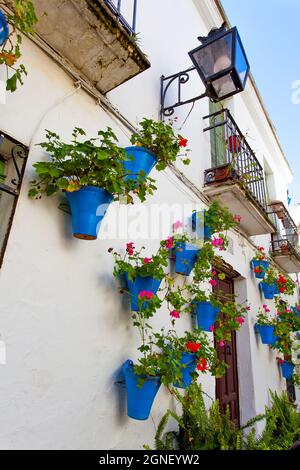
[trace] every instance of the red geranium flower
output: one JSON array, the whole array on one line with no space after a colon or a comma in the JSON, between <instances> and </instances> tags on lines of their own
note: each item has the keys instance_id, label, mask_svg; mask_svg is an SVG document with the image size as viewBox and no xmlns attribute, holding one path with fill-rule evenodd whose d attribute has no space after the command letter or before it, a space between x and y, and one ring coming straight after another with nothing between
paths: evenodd
<instances>
[{"instance_id":1,"label":"red geranium flower","mask_svg":"<svg viewBox=\"0 0 300 470\"><path fill-rule=\"evenodd\" d=\"M126 250L129 255L133 255L134 251L134 243L132 242L128 243L126 245Z\"/></svg>"},{"instance_id":2,"label":"red geranium flower","mask_svg":"<svg viewBox=\"0 0 300 470\"><path fill-rule=\"evenodd\" d=\"M205 358L201 358L197 365L197 370L198 370L202 372L205 372L203 371L207 370L207 360Z\"/></svg>"},{"instance_id":3,"label":"red geranium flower","mask_svg":"<svg viewBox=\"0 0 300 470\"><path fill-rule=\"evenodd\" d=\"M186 349L191 352L194 353L195 353L201 348L201 344L199 343L195 343L191 341L187 341L189 342L186 345Z\"/></svg>"},{"instance_id":4,"label":"red geranium flower","mask_svg":"<svg viewBox=\"0 0 300 470\"><path fill-rule=\"evenodd\" d=\"M180 147L186 147L188 143L188 140L184 138L180 138L178 144Z\"/></svg>"}]
</instances>

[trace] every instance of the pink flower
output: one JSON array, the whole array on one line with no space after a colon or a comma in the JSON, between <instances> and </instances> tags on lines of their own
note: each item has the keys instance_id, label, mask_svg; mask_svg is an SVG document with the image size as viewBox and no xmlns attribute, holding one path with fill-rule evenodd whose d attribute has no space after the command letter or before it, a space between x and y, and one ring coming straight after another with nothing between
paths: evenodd
<instances>
[{"instance_id":1,"label":"pink flower","mask_svg":"<svg viewBox=\"0 0 300 470\"><path fill-rule=\"evenodd\" d=\"M212 271L212 276L216 276L217 274L217 272L216 271Z\"/></svg>"},{"instance_id":2,"label":"pink flower","mask_svg":"<svg viewBox=\"0 0 300 470\"><path fill-rule=\"evenodd\" d=\"M211 325L209 328L210 331L213 332L215 328L214 325Z\"/></svg>"},{"instance_id":3,"label":"pink flower","mask_svg":"<svg viewBox=\"0 0 300 470\"><path fill-rule=\"evenodd\" d=\"M264 303L263 308L266 309L267 307L266 303L265 305Z\"/></svg>"},{"instance_id":4,"label":"pink flower","mask_svg":"<svg viewBox=\"0 0 300 470\"><path fill-rule=\"evenodd\" d=\"M219 246L223 245L224 241L222 238L218 238L214 237L212 241L212 245L215 246Z\"/></svg>"},{"instance_id":5,"label":"pink flower","mask_svg":"<svg viewBox=\"0 0 300 470\"><path fill-rule=\"evenodd\" d=\"M211 279L210 281L209 279L209 284L210 284L214 287L218 286L217 285L217 281L213 279Z\"/></svg>"},{"instance_id":6,"label":"pink flower","mask_svg":"<svg viewBox=\"0 0 300 470\"><path fill-rule=\"evenodd\" d=\"M225 341L224 340L220 340L219 342L219 346L222 347L226 346L225 345Z\"/></svg>"},{"instance_id":7,"label":"pink flower","mask_svg":"<svg viewBox=\"0 0 300 470\"><path fill-rule=\"evenodd\" d=\"M167 241L166 242L166 248L168 249L172 249L174 245L173 241L173 237L168 237Z\"/></svg>"},{"instance_id":8,"label":"pink flower","mask_svg":"<svg viewBox=\"0 0 300 470\"><path fill-rule=\"evenodd\" d=\"M286 309L286 313L292 313L292 311L290 309Z\"/></svg>"},{"instance_id":9,"label":"pink flower","mask_svg":"<svg viewBox=\"0 0 300 470\"><path fill-rule=\"evenodd\" d=\"M277 315L281 315L283 313L281 311L277 311Z\"/></svg>"},{"instance_id":10,"label":"pink flower","mask_svg":"<svg viewBox=\"0 0 300 470\"><path fill-rule=\"evenodd\" d=\"M234 215L234 220L237 222L241 222L241 216L239 215Z\"/></svg>"},{"instance_id":11,"label":"pink flower","mask_svg":"<svg viewBox=\"0 0 300 470\"><path fill-rule=\"evenodd\" d=\"M174 224L173 222L173 230L176 230L183 227L183 223L182 222L178 220L178 222L177 220Z\"/></svg>"},{"instance_id":12,"label":"pink flower","mask_svg":"<svg viewBox=\"0 0 300 470\"><path fill-rule=\"evenodd\" d=\"M171 317L174 318L180 318L180 312L179 312L175 310L173 310L170 314Z\"/></svg>"},{"instance_id":13,"label":"pink flower","mask_svg":"<svg viewBox=\"0 0 300 470\"><path fill-rule=\"evenodd\" d=\"M129 255L133 255L134 251L134 243L132 242L128 243L126 245L126 250Z\"/></svg>"},{"instance_id":14,"label":"pink flower","mask_svg":"<svg viewBox=\"0 0 300 470\"><path fill-rule=\"evenodd\" d=\"M249 307L248 305L246 308L247 311L250 311L251 309L250 305Z\"/></svg>"},{"instance_id":15,"label":"pink flower","mask_svg":"<svg viewBox=\"0 0 300 470\"><path fill-rule=\"evenodd\" d=\"M266 313L270 313L270 309L268 308L266 308L265 311Z\"/></svg>"},{"instance_id":16,"label":"pink flower","mask_svg":"<svg viewBox=\"0 0 300 470\"><path fill-rule=\"evenodd\" d=\"M237 321L241 326L245 321L243 317L237 317Z\"/></svg>"},{"instance_id":17,"label":"pink flower","mask_svg":"<svg viewBox=\"0 0 300 470\"><path fill-rule=\"evenodd\" d=\"M142 298L146 298L147 300L151 300L153 298L154 294L153 292L147 291L141 291L139 294L139 296L142 300Z\"/></svg>"},{"instance_id":18,"label":"pink flower","mask_svg":"<svg viewBox=\"0 0 300 470\"><path fill-rule=\"evenodd\" d=\"M148 264L152 263L152 258L146 258L148 257L144 258L143 262L145 263L143 264Z\"/></svg>"},{"instance_id":19,"label":"pink flower","mask_svg":"<svg viewBox=\"0 0 300 470\"><path fill-rule=\"evenodd\" d=\"M299 312L300 310L300 306L298 306L296 307Z\"/></svg>"}]
</instances>

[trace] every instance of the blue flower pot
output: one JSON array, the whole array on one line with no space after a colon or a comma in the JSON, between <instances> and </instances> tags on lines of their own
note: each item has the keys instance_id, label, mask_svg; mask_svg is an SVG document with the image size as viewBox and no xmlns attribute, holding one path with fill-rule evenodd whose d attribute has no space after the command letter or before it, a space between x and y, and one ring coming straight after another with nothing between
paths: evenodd
<instances>
[{"instance_id":1,"label":"blue flower pot","mask_svg":"<svg viewBox=\"0 0 300 470\"><path fill-rule=\"evenodd\" d=\"M159 389L161 385L161 381L160 377L146 377L144 383L139 388L138 383L139 378L145 379L144 378L134 373L133 361L127 360L122 367L123 374L124 374L127 398L127 413L129 417L138 420L147 420L151 411L152 405Z\"/></svg>"},{"instance_id":2,"label":"blue flower pot","mask_svg":"<svg viewBox=\"0 0 300 470\"><path fill-rule=\"evenodd\" d=\"M300 340L300 333L298 332L296 336L297 340Z\"/></svg>"},{"instance_id":3,"label":"blue flower pot","mask_svg":"<svg viewBox=\"0 0 300 470\"><path fill-rule=\"evenodd\" d=\"M132 311L139 311L139 302L138 302L140 291L147 291L152 292L156 294L162 281L157 279L150 276L141 277L143 276L136 276L134 281L129 280L127 272L125 273L125 277L130 296L131 307ZM140 308L145 309L149 305L149 301L145 301Z\"/></svg>"},{"instance_id":4,"label":"blue flower pot","mask_svg":"<svg viewBox=\"0 0 300 470\"><path fill-rule=\"evenodd\" d=\"M274 295L280 295L281 294L279 289L277 283L275 283L275 290Z\"/></svg>"},{"instance_id":5,"label":"blue flower pot","mask_svg":"<svg viewBox=\"0 0 300 470\"><path fill-rule=\"evenodd\" d=\"M180 242L176 244L175 249L176 260L175 267L176 273L188 276L191 272L196 262L198 254L200 250L195 245L188 243Z\"/></svg>"},{"instance_id":6,"label":"blue flower pot","mask_svg":"<svg viewBox=\"0 0 300 470\"><path fill-rule=\"evenodd\" d=\"M9 28L8 23L5 16L1 10L0 11L0 46L2 46L6 41L9 35Z\"/></svg>"},{"instance_id":7,"label":"blue flower pot","mask_svg":"<svg viewBox=\"0 0 300 470\"><path fill-rule=\"evenodd\" d=\"M252 260L252 264L253 270L258 267L262 267L263 268L261 273L254 273L256 278L262 279L265 277L266 271L268 268L270 264L270 262L263 260Z\"/></svg>"},{"instance_id":8,"label":"blue flower pot","mask_svg":"<svg viewBox=\"0 0 300 470\"><path fill-rule=\"evenodd\" d=\"M276 283L273 284L275 285L270 285L266 283L260 281L259 286L263 293L265 299L274 299L275 294L276 290Z\"/></svg>"},{"instance_id":9,"label":"blue flower pot","mask_svg":"<svg viewBox=\"0 0 300 470\"><path fill-rule=\"evenodd\" d=\"M201 227L201 231L203 226L203 236L205 241L207 241L211 240L213 233L213 232L212 228L208 225L202 222ZM193 212L192 217L192 225L193 231L196 231L199 239L201 234L202 237L202 234L199 229L197 219L197 212ZM203 222L203 218L202 216L202 220Z\"/></svg>"},{"instance_id":10,"label":"blue flower pot","mask_svg":"<svg viewBox=\"0 0 300 470\"><path fill-rule=\"evenodd\" d=\"M183 352L181 358L181 364L184 366L181 371L182 375L182 377L179 381L174 384L175 387L184 389L188 387L192 382L192 378L191 374L195 371L197 363L197 359L196 354Z\"/></svg>"},{"instance_id":11,"label":"blue flower pot","mask_svg":"<svg viewBox=\"0 0 300 470\"><path fill-rule=\"evenodd\" d=\"M291 379L292 376L294 371L295 365L287 361L284 361L281 365L280 363L282 375L285 379Z\"/></svg>"},{"instance_id":12,"label":"blue flower pot","mask_svg":"<svg viewBox=\"0 0 300 470\"><path fill-rule=\"evenodd\" d=\"M266 325L256 324L255 327L256 331L259 333L261 338L262 344L273 345L277 342L279 338L275 335L275 327L272 325Z\"/></svg>"},{"instance_id":13,"label":"blue flower pot","mask_svg":"<svg viewBox=\"0 0 300 470\"><path fill-rule=\"evenodd\" d=\"M151 171L156 164L157 163L157 159L154 153L143 147L135 146L125 148L125 150L127 155L133 157L133 160L124 161L122 162L125 170L129 173L125 178L126 181L131 180L137 181L140 172L143 171L145 174L145 179L149 175Z\"/></svg>"},{"instance_id":14,"label":"blue flower pot","mask_svg":"<svg viewBox=\"0 0 300 470\"><path fill-rule=\"evenodd\" d=\"M196 312L198 328L199 329L209 332L210 331L210 327L214 325L215 323L220 310L218 307L214 307L211 303L212 302L194 302L194 304Z\"/></svg>"},{"instance_id":15,"label":"blue flower pot","mask_svg":"<svg viewBox=\"0 0 300 470\"><path fill-rule=\"evenodd\" d=\"M113 196L106 191L100 188L91 186L88 186L74 192L65 192L71 209L73 230L74 237L86 240L95 240L99 231L101 222L105 215L110 203L113 201Z\"/></svg>"}]
</instances>

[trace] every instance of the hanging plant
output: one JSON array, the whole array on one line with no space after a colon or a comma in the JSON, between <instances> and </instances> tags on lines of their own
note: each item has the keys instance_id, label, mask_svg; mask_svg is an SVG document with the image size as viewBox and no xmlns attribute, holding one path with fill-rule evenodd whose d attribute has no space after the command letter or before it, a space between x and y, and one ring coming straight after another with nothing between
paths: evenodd
<instances>
[{"instance_id":1,"label":"hanging plant","mask_svg":"<svg viewBox=\"0 0 300 470\"><path fill-rule=\"evenodd\" d=\"M117 145L117 138L110 127L105 131L99 131L97 137L86 140L78 139L87 135L80 127L73 130L71 143L64 143L57 134L48 130L46 132L46 142L38 144L50 154L50 161L38 162L33 165L37 174L38 178L32 182L28 195L32 198L40 199L42 195L51 196L63 191L67 197L71 208L73 225L73 232L75 237L90 240L96 239L100 224L110 203L114 200L126 199L128 203L133 201L132 192L136 193L142 202L146 193L153 190L151 182L131 181L124 181L124 170L122 162L128 158L124 150Z\"/></svg>"},{"instance_id":2,"label":"hanging plant","mask_svg":"<svg viewBox=\"0 0 300 470\"><path fill-rule=\"evenodd\" d=\"M296 286L295 282L288 276L284 276L283 274L279 273L278 277L276 280L277 287L280 293L282 294L289 295L293 295L295 290Z\"/></svg>"},{"instance_id":3,"label":"hanging plant","mask_svg":"<svg viewBox=\"0 0 300 470\"><path fill-rule=\"evenodd\" d=\"M257 322L255 326L256 331L260 334L262 344L266 344L272 346L276 344L279 339L275 332L276 321L274 317L271 313L271 311L265 303L262 308L259 309L257 316Z\"/></svg>"},{"instance_id":4,"label":"hanging plant","mask_svg":"<svg viewBox=\"0 0 300 470\"><path fill-rule=\"evenodd\" d=\"M207 210L200 212L193 212L193 229L199 234L201 234L201 230L203 230L204 240L210 240L214 233L226 232L228 230L237 226L241 219L240 215L234 215L230 212L228 208L219 206L218 202L214 201Z\"/></svg>"},{"instance_id":5,"label":"hanging plant","mask_svg":"<svg viewBox=\"0 0 300 470\"><path fill-rule=\"evenodd\" d=\"M266 274L267 269L269 268L270 262L267 258L267 257L265 253L264 247L260 246L257 250L256 253L251 262L252 267L255 274L255 277L260 279L264 279Z\"/></svg>"},{"instance_id":6,"label":"hanging plant","mask_svg":"<svg viewBox=\"0 0 300 470\"><path fill-rule=\"evenodd\" d=\"M179 157L186 166L191 162L187 157L188 149L182 154L182 149L187 147L188 140L175 133L171 124L159 121L157 122L151 119L144 118L139 125L141 130L131 136L131 144L134 146L125 148L126 153L129 157L128 161L124 161L124 167L127 173L126 179L136 180L138 178L144 178L148 176L154 166L159 171L164 170L169 164L174 163Z\"/></svg>"},{"instance_id":7,"label":"hanging plant","mask_svg":"<svg viewBox=\"0 0 300 470\"><path fill-rule=\"evenodd\" d=\"M145 307L149 301L155 311L160 302L156 295L159 289L161 282L165 276L164 268L168 266L169 251L165 246L161 245L156 254L149 257L144 256L145 246L137 250L132 242L126 244L126 250L123 255L110 249L113 254L115 262L114 269L114 276L118 278L125 277L126 289L130 296L131 308L134 312Z\"/></svg>"},{"instance_id":8,"label":"hanging plant","mask_svg":"<svg viewBox=\"0 0 300 470\"><path fill-rule=\"evenodd\" d=\"M265 272L265 276L263 280L259 283L260 288L263 292L265 299L273 299L276 293L277 288L277 284L278 274L273 268L269 267Z\"/></svg>"},{"instance_id":9,"label":"hanging plant","mask_svg":"<svg viewBox=\"0 0 300 470\"><path fill-rule=\"evenodd\" d=\"M20 0L4 1L0 0L0 65L5 65L7 77L6 84L6 90L12 92L16 91L18 84L23 85L23 79L27 74L26 68L21 64L17 66L17 63L21 57L22 36L19 32L32 35L35 35L35 25L38 21L32 0ZM9 8L9 13L4 15L3 12L8 10ZM5 25L7 20L9 28Z\"/></svg>"}]
</instances>

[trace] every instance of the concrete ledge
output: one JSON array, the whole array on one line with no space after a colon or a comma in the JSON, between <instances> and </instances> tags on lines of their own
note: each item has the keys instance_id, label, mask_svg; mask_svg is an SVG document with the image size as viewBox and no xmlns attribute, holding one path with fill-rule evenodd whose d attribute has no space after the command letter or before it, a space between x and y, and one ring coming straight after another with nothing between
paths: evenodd
<instances>
[{"instance_id":1,"label":"concrete ledge","mask_svg":"<svg viewBox=\"0 0 300 470\"><path fill-rule=\"evenodd\" d=\"M235 180L227 180L224 181L208 184L204 187L203 192L209 199L218 201L221 206L227 206L232 213L240 215L241 217L240 228L249 236L253 236L258 235L276 233L276 228L263 210L246 192Z\"/></svg>"},{"instance_id":2,"label":"concrete ledge","mask_svg":"<svg viewBox=\"0 0 300 470\"><path fill-rule=\"evenodd\" d=\"M100 92L104 94L149 68L151 64L123 27L118 22L112 13L102 0L33 0L39 20L37 26L37 31L46 43L74 66L83 78L88 79Z\"/></svg>"}]
</instances>

